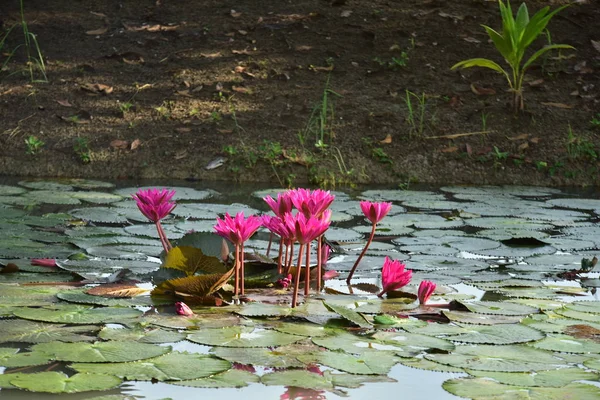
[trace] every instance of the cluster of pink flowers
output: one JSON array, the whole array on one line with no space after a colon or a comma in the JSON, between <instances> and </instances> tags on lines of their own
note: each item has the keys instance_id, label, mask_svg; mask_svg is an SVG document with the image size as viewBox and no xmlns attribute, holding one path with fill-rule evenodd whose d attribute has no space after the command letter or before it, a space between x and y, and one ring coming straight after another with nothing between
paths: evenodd
<instances>
[{"instance_id":1,"label":"cluster of pink flowers","mask_svg":"<svg viewBox=\"0 0 600 400\"><path fill-rule=\"evenodd\" d=\"M277 194L277 199L267 195L264 199L276 216L246 216L241 212L232 217L227 212L223 218L216 218L215 232L235 245L235 282L234 295L244 294L244 244L261 226L265 226L272 234L280 237L278 268L285 278L280 279L278 283L285 288L293 284L292 307L296 307L303 257L306 253L305 270L305 287L304 294L308 296L310 284L310 244L317 239L317 292L321 287L321 280L336 276L335 270L323 275L322 268L330 254L330 247L322 244L322 236L331 224L331 212L329 208L335 197L330 191L305 189L300 188ZM177 205L171 201L176 191L152 189L138 191L133 197L142 213L156 225L159 237L166 252L170 250L171 246L160 223ZM406 270L404 264L386 257L382 271L382 290L379 296L407 285L412 278L412 270ZM390 211L392 203L361 201L360 206L364 215L372 224L371 234L363 250L357 259L347 279L348 284L374 236L376 226ZM421 304L425 304L435 289L435 283L423 280L418 290L418 299ZM295 273L290 274L294 245L296 241L300 246ZM184 315L191 315L191 311L184 303L177 303L177 313Z\"/></svg>"}]
</instances>

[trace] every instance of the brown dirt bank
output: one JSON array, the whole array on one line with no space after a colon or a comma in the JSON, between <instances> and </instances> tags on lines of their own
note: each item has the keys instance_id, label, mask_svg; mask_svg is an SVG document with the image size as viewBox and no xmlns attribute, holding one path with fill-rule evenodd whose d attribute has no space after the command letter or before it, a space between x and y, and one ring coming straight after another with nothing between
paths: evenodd
<instances>
[{"instance_id":1,"label":"brown dirt bank","mask_svg":"<svg viewBox=\"0 0 600 400\"><path fill-rule=\"evenodd\" d=\"M17 49L0 74L0 173L4 175L97 178L168 178L205 180L268 181L290 186L307 182L328 186L358 183L447 183L549 185L591 185L599 183L600 151L600 60L600 2L583 2L565 9L549 25L551 36L538 39L532 47L536 49L549 42L572 44L578 50L551 53L530 70L525 87L526 113L515 116L510 110L504 77L487 70L449 71L454 62L473 57L487 57L500 61L480 24L500 27L497 2L477 1L408 0L402 1L307 0L282 2L189 1L184 4L168 0L116 1L24 0L29 30L36 34L46 63L47 83L31 82L20 27L11 30L0 54L0 65ZM0 18L5 33L20 20L17 0L5 0L0 5ZM556 7L559 1L529 1L532 12L546 5ZM204 168L218 157L228 158L224 165L210 171ZM24 142L32 136L45 144L36 147ZM412 105L415 124L411 124L407 95ZM34 78L43 77L34 67Z\"/></svg>"}]
</instances>

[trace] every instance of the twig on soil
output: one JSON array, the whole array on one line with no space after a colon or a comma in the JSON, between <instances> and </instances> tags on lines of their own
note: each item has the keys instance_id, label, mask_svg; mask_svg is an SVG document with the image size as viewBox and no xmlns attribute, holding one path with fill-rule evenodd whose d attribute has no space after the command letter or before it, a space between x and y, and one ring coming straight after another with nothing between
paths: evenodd
<instances>
[{"instance_id":1,"label":"twig on soil","mask_svg":"<svg viewBox=\"0 0 600 400\"><path fill-rule=\"evenodd\" d=\"M460 137L476 135L486 135L490 133L495 132L491 130L489 131L470 132L448 135L436 136L424 137L424 139L454 139Z\"/></svg>"}]
</instances>

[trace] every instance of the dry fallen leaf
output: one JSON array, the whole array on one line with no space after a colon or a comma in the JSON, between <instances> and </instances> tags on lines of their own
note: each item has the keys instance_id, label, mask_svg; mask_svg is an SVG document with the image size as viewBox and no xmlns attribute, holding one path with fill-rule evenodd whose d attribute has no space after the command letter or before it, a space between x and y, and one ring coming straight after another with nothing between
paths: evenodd
<instances>
[{"instance_id":1,"label":"dry fallen leaf","mask_svg":"<svg viewBox=\"0 0 600 400\"><path fill-rule=\"evenodd\" d=\"M527 149L528 147L529 149L529 144L526 142L518 146L518 150L521 151L523 151Z\"/></svg>"},{"instance_id":2,"label":"dry fallen leaf","mask_svg":"<svg viewBox=\"0 0 600 400\"><path fill-rule=\"evenodd\" d=\"M91 83L87 83L83 85L82 84L81 89L92 93L96 93L109 94L113 92L113 87L106 85L97 83L93 84Z\"/></svg>"},{"instance_id":3,"label":"dry fallen leaf","mask_svg":"<svg viewBox=\"0 0 600 400\"><path fill-rule=\"evenodd\" d=\"M232 50L233 55L234 54L241 55L251 55L252 53L252 51L246 48L247 49L241 50Z\"/></svg>"},{"instance_id":4,"label":"dry fallen leaf","mask_svg":"<svg viewBox=\"0 0 600 400\"><path fill-rule=\"evenodd\" d=\"M544 79L541 78L536 80L528 82L528 85L531 87L536 87L540 86L544 83Z\"/></svg>"},{"instance_id":5,"label":"dry fallen leaf","mask_svg":"<svg viewBox=\"0 0 600 400\"><path fill-rule=\"evenodd\" d=\"M449 104L451 108L456 108L461 105L459 104L461 103L460 96L456 95L455 95L450 99Z\"/></svg>"},{"instance_id":6,"label":"dry fallen leaf","mask_svg":"<svg viewBox=\"0 0 600 400\"><path fill-rule=\"evenodd\" d=\"M191 128L183 127L178 127L180 128L176 128L175 131L179 133L187 133L191 132Z\"/></svg>"},{"instance_id":7,"label":"dry fallen leaf","mask_svg":"<svg viewBox=\"0 0 600 400\"><path fill-rule=\"evenodd\" d=\"M243 14L240 12L236 12L236 11L232 9L230 12L230 15L234 18L238 18Z\"/></svg>"},{"instance_id":8,"label":"dry fallen leaf","mask_svg":"<svg viewBox=\"0 0 600 400\"><path fill-rule=\"evenodd\" d=\"M446 153L452 153L458 151L458 147L456 146L450 146L452 147L447 147L442 149L441 152Z\"/></svg>"},{"instance_id":9,"label":"dry fallen leaf","mask_svg":"<svg viewBox=\"0 0 600 400\"><path fill-rule=\"evenodd\" d=\"M480 43L480 40L477 39L472 37L465 37L462 39L470 43Z\"/></svg>"},{"instance_id":10,"label":"dry fallen leaf","mask_svg":"<svg viewBox=\"0 0 600 400\"><path fill-rule=\"evenodd\" d=\"M103 18L106 18L107 16L105 14L97 12L90 11L90 14Z\"/></svg>"},{"instance_id":11,"label":"dry fallen leaf","mask_svg":"<svg viewBox=\"0 0 600 400\"><path fill-rule=\"evenodd\" d=\"M562 103L550 102L541 102L542 105L559 108L564 109L572 109L573 107L573 106Z\"/></svg>"},{"instance_id":12,"label":"dry fallen leaf","mask_svg":"<svg viewBox=\"0 0 600 400\"><path fill-rule=\"evenodd\" d=\"M140 288L134 285L128 284L104 284L92 288L87 290L86 293L91 295L105 297L113 298L134 297L148 292L150 290L146 289Z\"/></svg>"},{"instance_id":13,"label":"dry fallen leaf","mask_svg":"<svg viewBox=\"0 0 600 400\"><path fill-rule=\"evenodd\" d=\"M519 135L511 137L507 137L507 139L511 141L524 140L528 138L529 136L529 134L526 134L524 133Z\"/></svg>"},{"instance_id":14,"label":"dry fallen leaf","mask_svg":"<svg viewBox=\"0 0 600 400\"><path fill-rule=\"evenodd\" d=\"M534 144L537 144L539 142L540 138L539 137L535 137L531 139L530 138L530 142Z\"/></svg>"},{"instance_id":15,"label":"dry fallen leaf","mask_svg":"<svg viewBox=\"0 0 600 400\"><path fill-rule=\"evenodd\" d=\"M94 30L86 31L86 34L89 35L101 35L107 32L108 31L108 27L105 27Z\"/></svg>"},{"instance_id":16,"label":"dry fallen leaf","mask_svg":"<svg viewBox=\"0 0 600 400\"><path fill-rule=\"evenodd\" d=\"M599 53L600 51L600 40L596 41L595 40L591 40L591 43L594 49L596 49Z\"/></svg>"},{"instance_id":17,"label":"dry fallen leaf","mask_svg":"<svg viewBox=\"0 0 600 400\"><path fill-rule=\"evenodd\" d=\"M322 67L310 65L309 69L316 72L329 72L333 71L334 67L333 64L327 67Z\"/></svg>"},{"instance_id":18,"label":"dry fallen leaf","mask_svg":"<svg viewBox=\"0 0 600 400\"><path fill-rule=\"evenodd\" d=\"M385 138L378 143L384 144L388 144L392 143L392 138L391 134L387 134Z\"/></svg>"},{"instance_id":19,"label":"dry fallen leaf","mask_svg":"<svg viewBox=\"0 0 600 400\"><path fill-rule=\"evenodd\" d=\"M246 94L251 94L254 92L250 89L245 87L239 86L232 86L232 90L239 93Z\"/></svg>"},{"instance_id":20,"label":"dry fallen leaf","mask_svg":"<svg viewBox=\"0 0 600 400\"><path fill-rule=\"evenodd\" d=\"M141 144L141 140L140 139L136 139L131 143L130 148L131 152L132 151L137 149Z\"/></svg>"},{"instance_id":21,"label":"dry fallen leaf","mask_svg":"<svg viewBox=\"0 0 600 400\"><path fill-rule=\"evenodd\" d=\"M217 129L217 131L218 133L227 134L233 133L233 130L225 129Z\"/></svg>"},{"instance_id":22,"label":"dry fallen leaf","mask_svg":"<svg viewBox=\"0 0 600 400\"><path fill-rule=\"evenodd\" d=\"M187 150L181 150L176 153L174 157L175 160L179 160L184 158L188 156L188 154Z\"/></svg>"},{"instance_id":23,"label":"dry fallen leaf","mask_svg":"<svg viewBox=\"0 0 600 400\"><path fill-rule=\"evenodd\" d=\"M295 49L297 51L308 51L312 49L312 46L306 45L298 45L300 46L296 46Z\"/></svg>"},{"instance_id":24,"label":"dry fallen leaf","mask_svg":"<svg viewBox=\"0 0 600 400\"><path fill-rule=\"evenodd\" d=\"M345 10L341 12L340 16L344 18L346 18L351 16L353 12L350 10Z\"/></svg>"},{"instance_id":25,"label":"dry fallen leaf","mask_svg":"<svg viewBox=\"0 0 600 400\"><path fill-rule=\"evenodd\" d=\"M72 103L71 105L68 100L56 100L57 103L65 107L72 107Z\"/></svg>"},{"instance_id":26,"label":"dry fallen leaf","mask_svg":"<svg viewBox=\"0 0 600 400\"><path fill-rule=\"evenodd\" d=\"M465 149L466 153L470 156L472 153L472 148L468 143L466 144L465 145Z\"/></svg>"},{"instance_id":27,"label":"dry fallen leaf","mask_svg":"<svg viewBox=\"0 0 600 400\"><path fill-rule=\"evenodd\" d=\"M116 149L128 149L129 145L129 142L124 140L117 139L110 141L110 146Z\"/></svg>"},{"instance_id":28,"label":"dry fallen leaf","mask_svg":"<svg viewBox=\"0 0 600 400\"><path fill-rule=\"evenodd\" d=\"M496 94L496 91L492 88L488 88L480 87L474 84L471 84L470 87L472 92L477 95L492 95Z\"/></svg>"},{"instance_id":29,"label":"dry fallen leaf","mask_svg":"<svg viewBox=\"0 0 600 400\"><path fill-rule=\"evenodd\" d=\"M190 91L188 90L181 90L183 91L178 91L177 90L176 95L187 97L193 97L190 93Z\"/></svg>"}]
</instances>

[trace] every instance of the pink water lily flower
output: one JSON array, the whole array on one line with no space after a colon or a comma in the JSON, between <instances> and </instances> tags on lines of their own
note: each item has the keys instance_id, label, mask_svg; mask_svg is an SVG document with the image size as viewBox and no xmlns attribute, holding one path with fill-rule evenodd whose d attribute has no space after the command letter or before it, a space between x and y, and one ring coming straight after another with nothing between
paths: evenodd
<instances>
[{"instance_id":1,"label":"pink water lily flower","mask_svg":"<svg viewBox=\"0 0 600 400\"><path fill-rule=\"evenodd\" d=\"M170 191L166 189L159 190L155 188L144 190L140 189L136 194L132 196L136 202L138 207L144 216L145 216L151 221L155 223L166 217L176 207L176 203L170 201L175 194L175 190Z\"/></svg>"},{"instance_id":2,"label":"pink water lily flower","mask_svg":"<svg viewBox=\"0 0 600 400\"><path fill-rule=\"evenodd\" d=\"M188 305L183 302L176 302L175 305L176 312L178 315L189 316L194 315L194 313L190 308Z\"/></svg>"},{"instance_id":3,"label":"pink water lily flower","mask_svg":"<svg viewBox=\"0 0 600 400\"><path fill-rule=\"evenodd\" d=\"M171 201L176 192L174 190L170 191L166 189L159 190L154 188L145 190L142 189L138 190L136 194L132 196L142 214L155 224L157 231L165 252L169 252L172 247L168 240L160 222L163 219L176 207L176 203Z\"/></svg>"},{"instance_id":4,"label":"pink water lily flower","mask_svg":"<svg viewBox=\"0 0 600 400\"><path fill-rule=\"evenodd\" d=\"M275 214L276 216L281 217L286 213L288 213L292 211L293 204L290 196L288 192L283 193L277 193L277 200L273 199L271 196L267 196L263 198L263 199Z\"/></svg>"},{"instance_id":5,"label":"pink water lily flower","mask_svg":"<svg viewBox=\"0 0 600 400\"><path fill-rule=\"evenodd\" d=\"M350 271L346 281L348 285L349 285L357 267L364 256L375 235L377 223L387 215L391 209L392 203L386 202L379 202L361 201L360 206L366 218L373 223L370 235L362 251Z\"/></svg>"},{"instance_id":6,"label":"pink water lily flower","mask_svg":"<svg viewBox=\"0 0 600 400\"><path fill-rule=\"evenodd\" d=\"M261 220L263 226L267 228L271 233L279 236L280 240L278 258L278 273L282 273L282 265L283 247L285 244L286 252L286 265L287 263L287 254L291 245L295 240L295 229L291 230L283 221L286 212L283 217L275 217L268 215L263 215Z\"/></svg>"},{"instance_id":7,"label":"pink water lily flower","mask_svg":"<svg viewBox=\"0 0 600 400\"><path fill-rule=\"evenodd\" d=\"M420 283L418 290L418 299L420 304L425 305L428 300L435 290L437 285L434 282L425 280Z\"/></svg>"},{"instance_id":8,"label":"pink water lily flower","mask_svg":"<svg viewBox=\"0 0 600 400\"><path fill-rule=\"evenodd\" d=\"M390 291L396 290L408 284L412 277L412 270L405 270L406 265L397 260L393 260L386 256L382 271L382 282L383 290L377 295L381 298L384 294Z\"/></svg>"},{"instance_id":9,"label":"pink water lily flower","mask_svg":"<svg viewBox=\"0 0 600 400\"><path fill-rule=\"evenodd\" d=\"M319 217L331 204L336 197L328 191L317 189L311 192L309 189L298 188L288 192L291 200L294 206L307 217L311 216L315 216Z\"/></svg>"},{"instance_id":10,"label":"pink water lily flower","mask_svg":"<svg viewBox=\"0 0 600 400\"><path fill-rule=\"evenodd\" d=\"M361 209L366 218L374 224L378 223L388 214L391 209L392 203L390 202L379 202L361 201L360 204Z\"/></svg>"},{"instance_id":11,"label":"pink water lily flower","mask_svg":"<svg viewBox=\"0 0 600 400\"><path fill-rule=\"evenodd\" d=\"M233 217L226 213L224 219L217 218L217 223L214 227L217 234L232 242L235 246L235 278L234 295L244 294L244 242L250 238L258 229L262 223L261 217L255 216L250 216L246 219L243 212L239 212Z\"/></svg>"}]
</instances>

